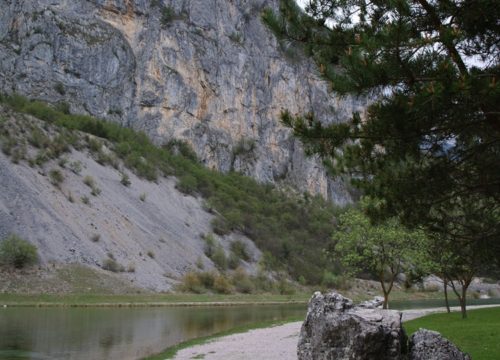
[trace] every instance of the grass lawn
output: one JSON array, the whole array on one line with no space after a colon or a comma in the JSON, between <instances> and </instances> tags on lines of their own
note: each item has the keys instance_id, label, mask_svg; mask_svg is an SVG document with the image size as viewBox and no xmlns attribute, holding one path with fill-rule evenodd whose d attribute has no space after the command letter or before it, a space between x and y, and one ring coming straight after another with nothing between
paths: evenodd
<instances>
[{"instance_id":1,"label":"grass lawn","mask_svg":"<svg viewBox=\"0 0 500 360\"><path fill-rule=\"evenodd\" d=\"M437 331L453 342L463 351L469 353L474 360L498 360L500 357L500 307L495 307L468 311L468 319L462 319L460 312L434 314L406 322L404 326L408 334L410 335L420 328L424 328Z\"/></svg>"}]
</instances>

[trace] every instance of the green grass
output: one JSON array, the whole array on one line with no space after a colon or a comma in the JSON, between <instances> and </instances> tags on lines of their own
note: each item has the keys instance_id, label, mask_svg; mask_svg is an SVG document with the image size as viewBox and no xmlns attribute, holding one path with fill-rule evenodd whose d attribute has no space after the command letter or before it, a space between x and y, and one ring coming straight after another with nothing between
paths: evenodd
<instances>
[{"instance_id":1,"label":"green grass","mask_svg":"<svg viewBox=\"0 0 500 360\"><path fill-rule=\"evenodd\" d=\"M288 319L279 321L273 320L259 322L236 327L232 329L221 332L208 336L189 340L168 348L164 351L160 353L143 359L144 360L160 360L173 358L180 350L202 344L206 343L217 338L234 334L246 332L250 330L265 328L282 325L290 322L303 321L303 317L292 317Z\"/></svg>"},{"instance_id":2,"label":"green grass","mask_svg":"<svg viewBox=\"0 0 500 360\"><path fill-rule=\"evenodd\" d=\"M421 328L438 331L445 337L457 345L463 351L469 353L474 360L498 360L500 352L500 306L493 308L487 308L468 311L468 319L462 319L460 312L434 314L410 321L404 324L405 329L409 335Z\"/></svg>"},{"instance_id":3,"label":"green grass","mask_svg":"<svg viewBox=\"0 0 500 360\"><path fill-rule=\"evenodd\" d=\"M118 295L82 294L61 295L51 294L37 294L33 295L19 294L6 294L2 293L0 296L0 305L17 306L153 306L186 305L203 305L217 303L229 305L234 304L255 304L278 303L286 303L295 302L304 304L310 299L310 293L305 294L283 295L261 294L242 295L196 294L140 294Z\"/></svg>"}]
</instances>

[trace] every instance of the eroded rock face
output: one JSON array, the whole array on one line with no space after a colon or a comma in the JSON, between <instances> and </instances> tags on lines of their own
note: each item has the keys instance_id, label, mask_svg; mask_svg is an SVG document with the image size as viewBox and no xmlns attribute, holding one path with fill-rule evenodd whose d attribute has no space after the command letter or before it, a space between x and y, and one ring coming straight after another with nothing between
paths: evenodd
<instances>
[{"instance_id":1,"label":"eroded rock face","mask_svg":"<svg viewBox=\"0 0 500 360\"><path fill-rule=\"evenodd\" d=\"M240 171L264 182L284 181L305 190L328 197L341 204L351 199L342 183L328 179L318 160L307 159L301 146L279 122L279 114L284 108L298 114L314 111L317 117L325 121L343 121L356 109L361 108L365 103L354 99L340 100L328 93L327 85L318 79L316 68L304 59L287 57L275 38L262 22L261 13L266 6L277 10L279 0L87 0L65 1L41 0L36 1L0 0L0 91L18 93L51 102L63 101L70 104L72 111L106 118L143 131L160 144L175 138L188 140L206 166L225 171ZM171 16L163 15L167 7Z\"/></svg>"},{"instance_id":2,"label":"eroded rock face","mask_svg":"<svg viewBox=\"0 0 500 360\"><path fill-rule=\"evenodd\" d=\"M420 329L410 337L410 343L409 347L410 351L410 360L471 360L471 357L467 354L463 353L452 343L437 332L424 329Z\"/></svg>"},{"instance_id":3,"label":"eroded rock face","mask_svg":"<svg viewBox=\"0 0 500 360\"><path fill-rule=\"evenodd\" d=\"M307 316L300 333L298 348L298 360L346 359L387 360L399 360L406 356L406 336L402 327L401 313L397 311L365 308L355 306L352 301L334 292L324 295L318 292L313 295L309 303Z\"/></svg>"}]
</instances>

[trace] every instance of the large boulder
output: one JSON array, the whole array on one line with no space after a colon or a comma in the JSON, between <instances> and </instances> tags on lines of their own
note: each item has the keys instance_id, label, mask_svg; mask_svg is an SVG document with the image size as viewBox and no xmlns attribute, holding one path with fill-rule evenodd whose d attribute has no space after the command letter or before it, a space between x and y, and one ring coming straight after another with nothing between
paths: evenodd
<instances>
[{"instance_id":1,"label":"large boulder","mask_svg":"<svg viewBox=\"0 0 500 360\"><path fill-rule=\"evenodd\" d=\"M409 348L410 350L410 356L409 360L471 360L471 357L467 354L463 353L452 343L437 332L424 329L420 329L411 336Z\"/></svg>"},{"instance_id":2,"label":"large boulder","mask_svg":"<svg viewBox=\"0 0 500 360\"><path fill-rule=\"evenodd\" d=\"M347 360L361 359L372 360L399 360L406 357L406 347L407 339L402 326L401 313L397 311L355 306L352 301L337 293L322 294L317 291L310 300L306 319L302 326L298 347L298 360L320 360L324 359Z\"/></svg>"}]
</instances>

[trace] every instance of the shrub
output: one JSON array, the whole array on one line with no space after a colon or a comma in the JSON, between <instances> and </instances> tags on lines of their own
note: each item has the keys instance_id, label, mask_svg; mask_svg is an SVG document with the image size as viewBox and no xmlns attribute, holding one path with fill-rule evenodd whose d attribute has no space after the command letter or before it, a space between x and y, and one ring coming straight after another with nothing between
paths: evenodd
<instances>
[{"instance_id":1,"label":"shrub","mask_svg":"<svg viewBox=\"0 0 500 360\"><path fill-rule=\"evenodd\" d=\"M118 264L116 260L112 258L108 258L103 261L102 269L113 272L124 272L125 270L123 266L119 264Z\"/></svg>"},{"instance_id":2,"label":"shrub","mask_svg":"<svg viewBox=\"0 0 500 360\"><path fill-rule=\"evenodd\" d=\"M82 196L81 199L82 203L87 204L85 205L90 205L90 199L86 196Z\"/></svg>"},{"instance_id":3,"label":"shrub","mask_svg":"<svg viewBox=\"0 0 500 360\"><path fill-rule=\"evenodd\" d=\"M200 281L201 285L207 289L212 289L214 286L214 280L215 282L216 274L213 272L198 272L197 275Z\"/></svg>"},{"instance_id":4,"label":"shrub","mask_svg":"<svg viewBox=\"0 0 500 360\"><path fill-rule=\"evenodd\" d=\"M278 290L280 294L285 295L292 295L295 293L295 289L291 283L285 279L281 279L278 283Z\"/></svg>"},{"instance_id":5,"label":"shrub","mask_svg":"<svg viewBox=\"0 0 500 360\"><path fill-rule=\"evenodd\" d=\"M147 252L147 256L148 256L152 259L156 258L155 257L155 255L153 251L149 251Z\"/></svg>"},{"instance_id":6,"label":"shrub","mask_svg":"<svg viewBox=\"0 0 500 360\"><path fill-rule=\"evenodd\" d=\"M139 199L143 202L145 202L147 194L145 193L141 193L139 197Z\"/></svg>"},{"instance_id":7,"label":"shrub","mask_svg":"<svg viewBox=\"0 0 500 360\"><path fill-rule=\"evenodd\" d=\"M98 188L94 186L93 188L92 186L91 195L96 196L100 195L101 191L102 190Z\"/></svg>"},{"instance_id":8,"label":"shrub","mask_svg":"<svg viewBox=\"0 0 500 360\"><path fill-rule=\"evenodd\" d=\"M81 171L82 170L82 166L80 161L74 161L70 163L69 164L69 169L74 173L78 175Z\"/></svg>"},{"instance_id":9,"label":"shrub","mask_svg":"<svg viewBox=\"0 0 500 360\"><path fill-rule=\"evenodd\" d=\"M164 26L165 27L166 26L172 21L175 19L175 13L172 7L168 6L166 6L162 8L161 12L161 16L160 21L163 27Z\"/></svg>"},{"instance_id":10,"label":"shrub","mask_svg":"<svg viewBox=\"0 0 500 360\"><path fill-rule=\"evenodd\" d=\"M9 236L1 242L0 247L0 262L4 265L11 266L15 268L22 268L32 264L36 263L38 259L37 248L32 244L16 235L13 234Z\"/></svg>"},{"instance_id":11,"label":"shrub","mask_svg":"<svg viewBox=\"0 0 500 360\"><path fill-rule=\"evenodd\" d=\"M43 148L47 147L50 143L50 139L46 136L44 132L37 127L36 127L31 131L31 135L32 136L28 137L28 142L33 146L37 148Z\"/></svg>"},{"instance_id":12,"label":"shrub","mask_svg":"<svg viewBox=\"0 0 500 360\"><path fill-rule=\"evenodd\" d=\"M239 258L245 261L249 261L250 257L248 253L246 245L243 241L239 240L235 240L237 241L233 241L230 245L230 248L231 252Z\"/></svg>"},{"instance_id":13,"label":"shrub","mask_svg":"<svg viewBox=\"0 0 500 360\"><path fill-rule=\"evenodd\" d=\"M121 181L120 179L121 184L127 187L131 185L131 182L129 176L124 172L122 172L121 175Z\"/></svg>"},{"instance_id":14,"label":"shrub","mask_svg":"<svg viewBox=\"0 0 500 360\"><path fill-rule=\"evenodd\" d=\"M91 237L91 241L93 242L97 242L99 241L101 237L100 234L93 234Z\"/></svg>"},{"instance_id":15,"label":"shrub","mask_svg":"<svg viewBox=\"0 0 500 360\"><path fill-rule=\"evenodd\" d=\"M196 273L192 272L187 272L183 277L180 285L180 289L183 291L197 293L202 293L204 292L204 288L203 288L200 280Z\"/></svg>"},{"instance_id":16,"label":"shrub","mask_svg":"<svg viewBox=\"0 0 500 360\"><path fill-rule=\"evenodd\" d=\"M86 185L91 188L95 187L95 181L92 176L87 175L87 176L84 177L83 182Z\"/></svg>"},{"instance_id":17,"label":"shrub","mask_svg":"<svg viewBox=\"0 0 500 360\"><path fill-rule=\"evenodd\" d=\"M255 290L255 285L250 277L243 268L239 267L234 273L232 277L232 282L237 291L241 293L248 293L246 294L253 293Z\"/></svg>"},{"instance_id":18,"label":"shrub","mask_svg":"<svg viewBox=\"0 0 500 360\"><path fill-rule=\"evenodd\" d=\"M54 85L54 89L61 95L65 95L65 89L63 84L59 82Z\"/></svg>"},{"instance_id":19,"label":"shrub","mask_svg":"<svg viewBox=\"0 0 500 360\"><path fill-rule=\"evenodd\" d=\"M181 177L180 177L176 185L176 188L183 193L189 195L193 195L196 193L198 185L197 180L193 175L188 174Z\"/></svg>"},{"instance_id":20,"label":"shrub","mask_svg":"<svg viewBox=\"0 0 500 360\"><path fill-rule=\"evenodd\" d=\"M214 280L213 288L217 293L224 294L229 294L233 291L231 285L227 279L222 275L217 275Z\"/></svg>"},{"instance_id":21,"label":"shrub","mask_svg":"<svg viewBox=\"0 0 500 360\"><path fill-rule=\"evenodd\" d=\"M328 288L333 288L339 290L347 290L351 287L350 282L350 278L346 275L341 274L337 275L329 271L325 270L323 273L322 281L322 285Z\"/></svg>"},{"instance_id":22,"label":"shrub","mask_svg":"<svg viewBox=\"0 0 500 360\"><path fill-rule=\"evenodd\" d=\"M51 182L54 186L59 187L62 182L64 181L64 177L62 173L57 169L51 169L49 173L49 178Z\"/></svg>"},{"instance_id":23,"label":"shrub","mask_svg":"<svg viewBox=\"0 0 500 360\"><path fill-rule=\"evenodd\" d=\"M214 233L221 236L228 235L231 231L231 229L227 221L223 218L220 216L216 216L211 222L212 228Z\"/></svg>"},{"instance_id":24,"label":"shrub","mask_svg":"<svg viewBox=\"0 0 500 360\"><path fill-rule=\"evenodd\" d=\"M227 258L224 250L219 244L215 250L211 259L219 270L224 271L226 270L228 266L227 262Z\"/></svg>"},{"instance_id":25,"label":"shrub","mask_svg":"<svg viewBox=\"0 0 500 360\"><path fill-rule=\"evenodd\" d=\"M205 244L204 252L205 254L208 258L212 258L213 255L215 251L215 240L212 234L207 234L209 235L204 236Z\"/></svg>"},{"instance_id":26,"label":"shrub","mask_svg":"<svg viewBox=\"0 0 500 360\"><path fill-rule=\"evenodd\" d=\"M233 270L237 268L240 264L240 258L233 253L231 253L228 258L228 265L229 269Z\"/></svg>"}]
</instances>

